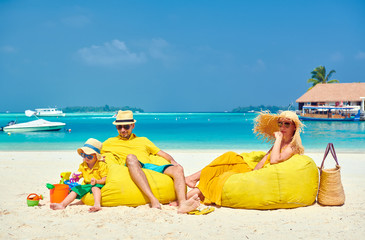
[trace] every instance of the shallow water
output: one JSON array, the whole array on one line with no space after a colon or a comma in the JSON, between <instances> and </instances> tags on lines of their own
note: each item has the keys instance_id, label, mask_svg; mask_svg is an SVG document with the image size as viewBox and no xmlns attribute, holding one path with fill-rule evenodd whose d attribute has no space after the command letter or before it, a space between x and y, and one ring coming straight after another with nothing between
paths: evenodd
<instances>
[{"instance_id":1,"label":"shallow water","mask_svg":"<svg viewBox=\"0 0 365 240\"><path fill-rule=\"evenodd\" d=\"M134 132L139 136L146 136L162 149L249 149L262 150L269 149L269 145L257 139L252 131L254 124L253 120L258 115L255 113L138 113L134 115L137 122ZM113 123L114 119L111 112L100 114L69 114L65 117L53 118L43 118L50 121L57 121L66 123L65 129L71 129L71 133L64 130L53 132L39 132L17 133L7 134L0 131L0 150L74 150L85 142L90 137L103 141L118 134ZM306 150L321 151L325 149L328 142L334 143L335 148L342 151L365 152L365 122L310 122L304 122L306 126L301 136ZM0 114L0 126L4 126L10 121L26 122L36 119L27 117L22 113L17 114Z\"/></svg>"}]
</instances>

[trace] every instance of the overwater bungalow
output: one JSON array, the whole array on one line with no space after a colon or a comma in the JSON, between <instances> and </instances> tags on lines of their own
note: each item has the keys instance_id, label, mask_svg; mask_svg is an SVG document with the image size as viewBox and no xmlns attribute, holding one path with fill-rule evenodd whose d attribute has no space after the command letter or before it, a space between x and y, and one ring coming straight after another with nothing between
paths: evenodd
<instances>
[{"instance_id":1,"label":"overwater bungalow","mask_svg":"<svg viewBox=\"0 0 365 240\"><path fill-rule=\"evenodd\" d=\"M333 83L329 84L318 84L304 94L296 100L298 104L299 111L301 111L300 117L304 120L347 120L351 121L360 119L360 113L364 113L365 89L365 83Z\"/></svg>"}]
</instances>

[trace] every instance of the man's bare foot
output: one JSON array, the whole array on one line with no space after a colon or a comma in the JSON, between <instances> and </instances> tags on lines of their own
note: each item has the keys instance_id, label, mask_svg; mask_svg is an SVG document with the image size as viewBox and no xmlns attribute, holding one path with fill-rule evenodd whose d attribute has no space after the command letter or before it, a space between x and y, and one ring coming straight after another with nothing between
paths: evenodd
<instances>
[{"instance_id":1,"label":"man's bare foot","mask_svg":"<svg viewBox=\"0 0 365 240\"><path fill-rule=\"evenodd\" d=\"M187 200L181 202L178 208L178 213L186 213L196 209L196 208L200 206L200 200L198 196L198 194L196 194Z\"/></svg>"},{"instance_id":2,"label":"man's bare foot","mask_svg":"<svg viewBox=\"0 0 365 240\"><path fill-rule=\"evenodd\" d=\"M93 206L89 208L89 212L96 212L102 210L101 206L100 205L98 206Z\"/></svg>"},{"instance_id":3,"label":"man's bare foot","mask_svg":"<svg viewBox=\"0 0 365 240\"><path fill-rule=\"evenodd\" d=\"M152 202L151 200L150 207L153 208L161 209L161 205L157 199L155 199L157 200Z\"/></svg>"},{"instance_id":4,"label":"man's bare foot","mask_svg":"<svg viewBox=\"0 0 365 240\"><path fill-rule=\"evenodd\" d=\"M198 181L199 180L194 179L193 176L194 175L190 175L190 176L185 177L185 182L188 187L193 188L195 187Z\"/></svg>"},{"instance_id":5,"label":"man's bare foot","mask_svg":"<svg viewBox=\"0 0 365 240\"><path fill-rule=\"evenodd\" d=\"M50 206L51 209L56 210L61 210L66 208L60 203L51 203Z\"/></svg>"}]
</instances>

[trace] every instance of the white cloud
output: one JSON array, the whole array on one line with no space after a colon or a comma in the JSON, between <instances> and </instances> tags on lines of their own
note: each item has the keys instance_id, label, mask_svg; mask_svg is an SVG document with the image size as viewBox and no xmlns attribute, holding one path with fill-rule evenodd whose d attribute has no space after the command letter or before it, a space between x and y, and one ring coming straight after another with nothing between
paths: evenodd
<instances>
[{"instance_id":1,"label":"white cloud","mask_svg":"<svg viewBox=\"0 0 365 240\"><path fill-rule=\"evenodd\" d=\"M134 53L129 50L124 42L117 40L112 40L111 42L107 42L100 46L96 46L94 45L90 47L83 48L78 50L78 54L81 58L83 60L87 63L91 65L114 66L128 65L139 64L146 62L146 57L144 53Z\"/></svg>"},{"instance_id":2,"label":"white cloud","mask_svg":"<svg viewBox=\"0 0 365 240\"><path fill-rule=\"evenodd\" d=\"M6 46L1 46L0 49L1 52L9 53L13 53L17 51L15 47L8 45L4 45Z\"/></svg>"},{"instance_id":3,"label":"white cloud","mask_svg":"<svg viewBox=\"0 0 365 240\"><path fill-rule=\"evenodd\" d=\"M359 60L365 59L365 52L359 51L356 55L355 58L357 59L361 59Z\"/></svg>"}]
</instances>

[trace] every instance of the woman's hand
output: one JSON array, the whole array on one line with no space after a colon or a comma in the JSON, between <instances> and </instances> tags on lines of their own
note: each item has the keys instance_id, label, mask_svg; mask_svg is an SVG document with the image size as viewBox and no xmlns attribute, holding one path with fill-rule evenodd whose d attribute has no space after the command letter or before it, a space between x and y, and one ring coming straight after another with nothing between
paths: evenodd
<instances>
[{"instance_id":1,"label":"woman's hand","mask_svg":"<svg viewBox=\"0 0 365 240\"><path fill-rule=\"evenodd\" d=\"M283 136L282 132L278 131L279 132L274 132L274 137L277 139L275 140L280 140L284 137Z\"/></svg>"}]
</instances>

